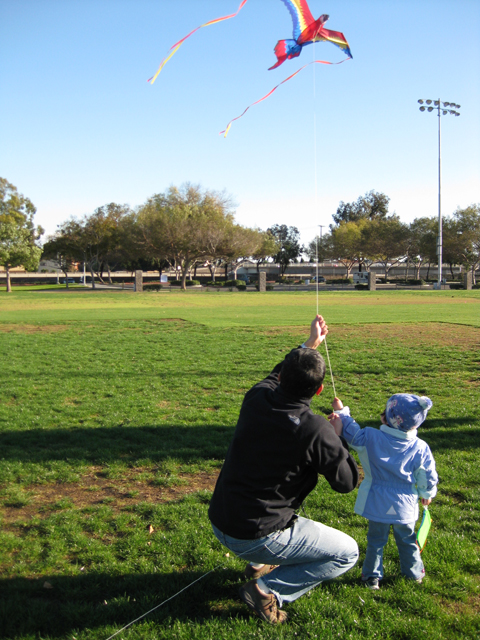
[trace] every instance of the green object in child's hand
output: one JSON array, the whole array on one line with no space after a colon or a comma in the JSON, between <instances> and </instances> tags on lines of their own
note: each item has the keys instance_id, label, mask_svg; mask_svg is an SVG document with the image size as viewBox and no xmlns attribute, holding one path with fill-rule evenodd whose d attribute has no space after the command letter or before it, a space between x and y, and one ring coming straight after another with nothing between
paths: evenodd
<instances>
[{"instance_id":1,"label":"green object in child's hand","mask_svg":"<svg viewBox=\"0 0 480 640\"><path fill-rule=\"evenodd\" d=\"M417 544L421 553L425 545L426 541L431 525L431 516L427 506L424 507L422 520L419 529L417 533Z\"/></svg>"}]
</instances>

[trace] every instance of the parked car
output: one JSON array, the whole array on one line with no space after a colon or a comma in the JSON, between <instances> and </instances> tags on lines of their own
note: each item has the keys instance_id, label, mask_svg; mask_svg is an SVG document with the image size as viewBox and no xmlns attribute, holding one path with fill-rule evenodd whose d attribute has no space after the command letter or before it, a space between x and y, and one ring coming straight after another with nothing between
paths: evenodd
<instances>
[{"instance_id":1,"label":"parked car","mask_svg":"<svg viewBox=\"0 0 480 640\"><path fill-rule=\"evenodd\" d=\"M60 281L61 284L67 284L68 281L68 284L75 284L75 282L76 282L74 278L69 278L65 279L65 278Z\"/></svg>"},{"instance_id":2,"label":"parked car","mask_svg":"<svg viewBox=\"0 0 480 640\"><path fill-rule=\"evenodd\" d=\"M326 282L325 277L321 276L318 276L318 283L324 283ZM317 278L315 275L311 280L312 283L316 283L317 282Z\"/></svg>"}]
</instances>

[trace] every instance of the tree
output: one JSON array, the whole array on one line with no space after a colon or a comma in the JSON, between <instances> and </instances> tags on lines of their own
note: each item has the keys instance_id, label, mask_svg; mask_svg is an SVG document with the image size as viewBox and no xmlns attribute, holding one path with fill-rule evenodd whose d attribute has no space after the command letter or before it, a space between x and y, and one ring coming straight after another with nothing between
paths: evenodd
<instances>
[{"instance_id":1,"label":"tree","mask_svg":"<svg viewBox=\"0 0 480 640\"><path fill-rule=\"evenodd\" d=\"M280 265L280 274L283 276L289 264L298 258L305 249L299 242L300 235L299 230L295 227L289 227L286 225L275 225L267 230L275 239L279 245L279 249L273 257L274 261Z\"/></svg>"},{"instance_id":2,"label":"tree","mask_svg":"<svg viewBox=\"0 0 480 640\"><path fill-rule=\"evenodd\" d=\"M249 254L252 260L256 262L257 268L257 273L259 273L260 265L266 262L269 258L273 259L276 254L278 254L280 247L278 240L272 235L270 231L263 232L261 231L257 231L258 237L257 247Z\"/></svg>"},{"instance_id":3,"label":"tree","mask_svg":"<svg viewBox=\"0 0 480 640\"><path fill-rule=\"evenodd\" d=\"M332 256L342 264L347 269L347 277L349 277L354 265L363 261L364 251L364 246L363 229L367 223L366 220L344 222L332 230L331 237L331 248Z\"/></svg>"},{"instance_id":4,"label":"tree","mask_svg":"<svg viewBox=\"0 0 480 640\"><path fill-rule=\"evenodd\" d=\"M426 261L429 265L436 262L436 247L438 228L438 222L436 218L422 217L416 219L411 223L409 228L410 234L410 239L408 251L409 258L413 263L415 267L415 277L418 281L421 267Z\"/></svg>"},{"instance_id":5,"label":"tree","mask_svg":"<svg viewBox=\"0 0 480 640\"><path fill-rule=\"evenodd\" d=\"M49 259L54 260L65 275L66 288L68 289L69 285L68 280L68 272L72 270L73 265L77 260L79 254L76 247L72 244L69 236L57 234L49 237L43 246L42 257Z\"/></svg>"},{"instance_id":6,"label":"tree","mask_svg":"<svg viewBox=\"0 0 480 640\"><path fill-rule=\"evenodd\" d=\"M468 248L469 242L463 239L463 232L459 223L454 217L444 217L442 223L442 261L449 265L451 277L454 278L453 265L460 264L469 267L469 261L467 255L469 253Z\"/></svg>"},{"instance_id":7,"label":"tree","mask_svg":"<svg viewBox=\"0 0 480 640\"><path fill-rule=\"evenodd\" d=\"M200 218L198 230L201 235L203 244L208 256L206 263L210 271L212 281L215 282L216 270L219 267L228 259L231 254L230 247L230 240L237 225L234 224L233 215L220 211L212 216L213 212L209 215ZM240 233L244 228L240 227Z\"/></svg>"},{"instance_id":8,"label":"tree","mask_svg":"<svg viewBox=\"0 0 480 640\"><path fill-rule=\"evenodd\" d=\"M387 279L390 268L406 257L409 246L409 229L407 225L401 222L398 216L393 215L384 219L377 219L366 221L362 229L362 236L367 257L374 261L379 262L384 265L385 279Z\"/></svg>"},{"instance_id":9,"label":"tree","mask_svg":"<svg viewBox=\"0 0 480 640\"><path fill-rule=\"evenodd\" d=\"M5 179L0 177L0 220L5 220L8 218L12 218L20 222L28 222L33 229L33 217L36 212L36 208L29 199L18 192L17 188Z\"/></svg>"},{"instance_id":10,"label":"tree","mask_svg":"<svg viewBox=\"0 0 480 640\"><path fill-rule=\"evenodd\" d=\"M84 218L82 222L82 234L86 257L93 280L93 271L95 270L100 280L103 281L103 272L106 268L108 274L108 280L111 284L111 270L120 263L126 261L125 243L127 236L124 232L123 222L130 213L129 205L120 205L113 202L96 209L93 214Z\"/></svg>"},{"instance_id":11,"label":"tree","mask_svg":"<svg viewBox=\"0 0 480 640\"><path fill-rule=\"evenodd\" d=\"M166 193L153 195L138 211L138 221L142 231L144 246L150 253L168 259L181 269L181 287L186 290L186 278L189 271L196 262L216 259L227 252L227 240L230 228L233 224L233 216L230 211L230 199L225 194L212 191L202 191L200 187L186 183L179 188L171 186Z\"/></svg>"},{"instance_id":12,"label":"tree","mask_svg":"<svg viewBox=\"0 0 480 640\"><path fill-rule=\"evenodd\" d=\"M128 206L111 203L96 209L93 214L85 216L79 220L72 218L59 226L55 235L50 238L46 248L49 252L58 249L59 255L64 262L73 261L81 261L85 263L91 275L92 287L95 288L95 273L103 282L103 271L107 269L109 282L111 283L110 271L117 265L121 263L127 263L131 256L132 249L130 236L131 228L126 224L131 212Z\"/></svg>"},{"instance_id":13,"label":"tree","mask_svg":"<svg viewBox=\"0 0 480 640\"><path fill-rule=\"evenodd\" d=\"M456 245L458 253L457 263L461 263L467 268L471 269L474 283L475 281L475 273L480 264L480 203L478 204L473 204L464 209L457 208L453 215L453 229L457 240Z\"/></svg>"},{"instance_id":14,"label":"tree","mask_svg":"<svg viewBox=\"0 0 480 640\"><path fill-rule=\"evenodd\" d=\"M263 253L262 245L263 239L265 234L259 230L245 227L235 224L230 229L227 241L227 250L224 263L226 278L228 274L228 265L231 264L235 280L237 278L237 270L248 260L255 259L255 255L260 261L265 258L258 253Z\"/></svg>"},{"instance_id":15,"label":"tree","mask_svg":"<svg viewBox=\"0 0 480 640\"><path fill-rule=\"evenodd\" d=\"M323 262L332 255L332 238L330 234L322 234L322 236L317 235L313 240L311 240L306 250L306 252L311 262Z\"/></svg>"},{"instance_id":16,"label":"tree","mask_svg":"<svg viewBox=\"0 0 480 640\"><path fill-rule=\"evenodd\" d=\"M334 224L338 225L343 222L358 222L359 220L366 219L372 220L377 219L385 219L388 214L388 209L390 198L385 194L371 190L364 195L359 197L356 202L348 203L340 202L336 212L333 216Z\"/></svg>"},{"instance_id":17,"label":"tree","mask_svg":"<svg viewBox=\"0 0 480 640\"><path fill-rule=\"evenodd\" d=\"M35 244L43 233L43 229L39 226L35 227L33 220L36 209L29 199L18 193L17 188L4 178L0 178L0 265L5 268L7 280L7 292L11 292L11 278L10 269L21 266L28 270L37 270L42 250Z\"/></svg>"}]
</instances>

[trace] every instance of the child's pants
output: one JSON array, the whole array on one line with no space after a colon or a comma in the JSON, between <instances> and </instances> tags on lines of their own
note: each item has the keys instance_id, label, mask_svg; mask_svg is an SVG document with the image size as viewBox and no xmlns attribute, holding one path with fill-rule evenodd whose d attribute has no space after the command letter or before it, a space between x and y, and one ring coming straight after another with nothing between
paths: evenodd
<instances>
[{"instance_id":1,"label":"child's pants","mask_svg":"<svg viewBox=\"0 0 480 640\"><path fill-rule=\"evenodd\" d=\"M369 578L383 579L383 550L389 536L390 526L392 526L396 543L398 549L402 574L408 578L415 579L421 578L425 574L423 563L420 557L419 549L416 543L415 523L405 524L391 524L376 522L369 520L369 528L367 536L367 549L362 571L362 578L365 580Z\"/></svg>"}]
</instances>

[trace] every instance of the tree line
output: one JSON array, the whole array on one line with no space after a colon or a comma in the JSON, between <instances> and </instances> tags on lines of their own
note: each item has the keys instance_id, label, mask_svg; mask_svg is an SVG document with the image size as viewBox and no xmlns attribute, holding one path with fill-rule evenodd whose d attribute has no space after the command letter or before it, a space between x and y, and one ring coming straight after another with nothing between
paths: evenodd
<instances>
[{"instance_id":1,"label":"tree line","mask_svg":"<svg viewBox=\"0 0 480 640\"><path fill-rule=\"evenodd\" d=\"M438 265L437 247L438 229L438 217L421 217L408 224L401 221L398 215L388 212L389 198L385 194L371 191L351 203L341 202L333 218L333 222L328 233L311 241L307 248L307 253L312 260L335 259L345 267L348 275L354 267L358 265L359 270L367 270L370 264L375 263L383 265L386 279L391 268L400 263L415 267L417 280L422 266ZM473 204L464 209L459 208L450 216L444 218L442 226L443 263L448 264L453 278L453 265L460 265L471 270L475 281L475 271L480 267L480 204Z\"/></svg>"},{"instance_id":2,"label":"tree line","mask_svg":"<svg viewBox=\"0 0 480 640\"><path fill-rule=\"evenodd\" d=\"M421 217L407 225L388 210L389 197L372 190L352 203L340 202L328 233L314 239L305 247L300 242L300 233L295 226L274 225L265 231L236 224L230 197L223 192L208 191L189 183L154 195L137 208L111 203L98 208L92 214L69 219L59 225L56 232L40 248L39 241L44 229L34 225L35 206L4 178L0 178L0 265L6 269L7 291L11 291L10 270L21 265L28 270L36 270L41 257L55 260L66 275L75 263L84 263L91 275L93 286L96 278L111 280L111 272L120 269L166 270L173 267L180 275L182 288L186 288L186 280L200 265L209 267L213 282L218 270L222 268L236 279L237 270L247 259L259 265L269 262L277 263L283 276L288 265L307 256L311 261L333 259L345 266L348 275L357 264L359 269L367 269L372 262L383 263L387 278L389 269L400 261L407 260L419 270L423 264L435 264L438 227L437 218ZM443 226L443 260L450 265L461 264L475 272L480 263L480 205L472 205L464 209L457 209L451 217L445 218Z\"/></svg>"}]
</instances>

